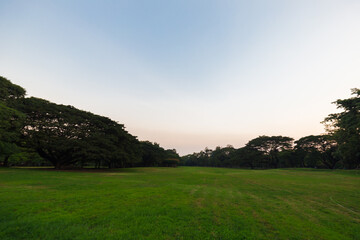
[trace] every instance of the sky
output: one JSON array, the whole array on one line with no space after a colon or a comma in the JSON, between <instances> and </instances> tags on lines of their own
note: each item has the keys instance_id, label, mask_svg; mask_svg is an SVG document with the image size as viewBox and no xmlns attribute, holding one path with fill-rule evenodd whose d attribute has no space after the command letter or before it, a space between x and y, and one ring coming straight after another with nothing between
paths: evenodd
<instances>
[{"instance_id":1,"label":"sky","mask_svg":"<svg viewBox=\"0 0 360 240\"><path fill-rule=\"evenodd\" d=\"M350 97L350 88L360 87L360 1L356 0L281 0L217 0L128 0L58 0L0 0L0 75L25 88L28 95L43 98L59 104L71 105L84 110L108 117L125 125L127 131L141 139L156 142L165 148L175 149L182 155L200 151L206 147L213 148L230 144L238 148L259 135L283 135L297 139L304 136L324 133L323 119L329 114L338 111L332 101Z\"/></svg>"}]
</instances>

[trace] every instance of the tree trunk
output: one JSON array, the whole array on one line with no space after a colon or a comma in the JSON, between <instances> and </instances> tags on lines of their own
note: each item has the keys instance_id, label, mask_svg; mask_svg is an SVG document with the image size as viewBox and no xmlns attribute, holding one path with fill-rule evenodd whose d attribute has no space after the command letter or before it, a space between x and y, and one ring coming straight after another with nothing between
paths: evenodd
<instances>
[{"instance_id":1,"label":"tree trunk","mask_svg":"<svg viewBox=\"0 0 360 240\"><path fill-rule=\"evenodd\" d=\"M251 164L249 164L251 169L254 169L254 165L250 163Z\"/></svg>"},{"instance_id":2,"label":"tree trunk","mask_svg":"<svg viewBox=\"0 0 360 240\"><path fill-rule=\"evenodd\" d=\"M333 166L329 163L328 162L326 156L323 156L322 154L321 159L322 163L330 169L333 169Z\"/></svg>"},{"instance_id":3,"label":"tree trunk","mask_svg":"<svg viewBox=\"0 0 360 240\"><path fill-rule=\"evenodd\" d=\"M8 167L8 160L10 156L5 156L4 162L3 163L3 167Z\"/></svg>"},{"instance_id":4,"label":"tree trunk","mask_svg":"<svg viewBox=\"0 0 360 240\"><path fill-rule=\"evenodd\" d=\"M61 169L62 166L60 162L56 162L55 167L55 169Z\"/></svg>"}]
</instances>

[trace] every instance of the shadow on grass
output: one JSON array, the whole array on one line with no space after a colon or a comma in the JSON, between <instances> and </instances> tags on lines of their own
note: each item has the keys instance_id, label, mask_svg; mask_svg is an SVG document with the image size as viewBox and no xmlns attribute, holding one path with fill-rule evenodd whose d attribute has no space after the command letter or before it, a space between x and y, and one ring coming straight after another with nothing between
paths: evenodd
<instances>
[{"instance_id":1,"label":"shadow on grass","mask_svg":"<svg viewBox=\"0 0 360 240\"><path fill-rule=\"evenodd\" d=\"M329 172L337 174L350 175L360 175L360 170L358 169L324 169L306 168L283 168L279 170L283 170L299 171L306 172L316 172L329 173Z\"/></svg>"},{"instance_id":2,"label":"shadow on grass","mask_svg":"<svg viewBox=\"0 0 360 240\"><path fill-rule=\"evenodd\" d=\"M89 173L91 172L98 173L107 172L105 173L118 172L125 172L130 173L141 172L145 172L144 169L145 168L110 168L112 169L106 168L71 168L57 169L53 167L14 167L8 169L21 169L43 171L51 171L70 172L79 172Z\"/></svg>"}]
</instances>

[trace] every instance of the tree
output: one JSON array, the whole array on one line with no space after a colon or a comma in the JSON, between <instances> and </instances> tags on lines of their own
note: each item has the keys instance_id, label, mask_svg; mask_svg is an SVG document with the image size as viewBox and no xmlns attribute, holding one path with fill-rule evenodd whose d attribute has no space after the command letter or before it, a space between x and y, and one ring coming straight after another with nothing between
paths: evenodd
<instances>
[{"instance_id":1,"label":"tree","mask_svg":"<svg viewBox=\"0 0 360 240\"><path fill-rule=\"evenodd\" d=\"M11 83L7 78L0 77L0 159L4 159L3 165L7 165L9 157L14 154L13 163L24 165L29 164L43 164L42 158L38 161L28 161L31 156L41 157L49 161L57 168L62 168L68 166L82 166L93 163L97 167L106 166L110 168L117 167L150 166L176 166L179 162L179 156L174 149L166 150L155 143L145 142L141 143L125 130L124 126L108 118L77 109L75 107L56 104L39 98L25 98L25 90L19 86ZM38 155L34 154L35 149Z\"/></svg>"},{"instance_id":2,"label":"tree","mask_svg":"<svg viewBox=\"0 0 360 240\"><path fill-rule=\"evenodd\" d=\"M0 147L0 154L5 152L7 148L8 154L10 154L11 153L10 148L16 148L16 146L9 146L11 145L15 145L19 142L21 134L20 133L21 127L22 129L24 118L25 120L25 115L18 111L12 108L10 108L6 106L2 103L0 101L0 144L5 147Z\"/></svg>"},{"instance_id":3,"label":"tree","mask_svg":"<svg viewBox=\"0 0 360 240\"><path fill-rule=\"evenodd\" d=\"M337 143L332 136L328 135L319 135L315 136L311 135L299 139L299 140L295 141L296 146L295 147L296 150L304 152L303 157L303 166L316 165L318 164L311 162L310 164L305 161L307 159L318 159L325 166L333 170L340 159L336 156L335 152L337 147Z\"/></svg>"},{"instance_id":4,"label":"tree","mask_svg":"<svg viewBox=\"0 0 360 240\"><path fill-rule=\"evenodd\" d=\"M289 137L277 136L260 136L256 138L249 141L245 146L249 148L260 152L265 156L267 156L268 161L267 165L269 165L266 167L271 167L275 168L279 167L279 152L292 149L293 139Z\"/></svg>"},{"instance_id":5,"label":"tree","mask_svg":"<svg viewBox=\"0 0 360 240\"><path fill-rule=\"evenodd\" d=\"M1 76L0 77L0 101L7 103L8 103L21 98L25 98L24 97L26 93L25 89L15 84L11 83L11 81Z\"/></svg>"},{"instance_id":6,"label":"tree","mask_svg":"<svg viewBox=\"0 0 360 240\"><path fill-rule=\"evenodd\" d=\"M141 146L142 160L140 164L139 162L139 166L143 166L147 167L154 166L165 166L172 167L177 166L180 162L180 158L175 149L168 149L166 150L159 145L158 143L154 143L147 141L144 141L140 142Z\"/></svg>"},{"instance_id":7,"label":"tree","mask_svg":"<svg viewBox=\"0 0 360 240\"><path fill-rule=\"evenodd\" d=\"M25 95L25 90L19 86L13 84L8 80L0 76L0 156L3 160L2 166L8 166L8 161L11 155L22 151L18 145L20 140L21 135L20 130L23 125L23 120L25 119L25 115L15 109L11 107L18 99L22 99Z\"/></svg>"},{"instance_id":8,"label":"tree","mask_svg":"<svg viewBox=\"0 0 360 240\"><path fill-rule=\"evenodd\" d=\"M102 162L109 167L124 167L127 162L135 161L141 157L136 155L137 140L124 130L124 126L104 117L93 114L89 112L82 111L70 106L59 105L42 99L34 98L25 98L19 106L19 109L26 114L26 120L22 132L29 146L33 148L44 158L48 160L57 168L61 168L68 165L72 165L80 163L84 164L84 161Z\"/></svg>"},{"instance_id":9,"label":"tree","mask_svg":"<svg viewBox=\"0 0 360 240\"><path fill-rule=\"evenodd\" d=\"M222 148L218 146L216 149L211 152L210 159L210 166L219 167L230 167L231 165L231 161L230 161L232 153L235 151L234 147L230 145L226 146L227 147Z\"/></svg>"},{"instance_id":10,"label":"tree","mask_svg":"<svg viewBox=\"0 0 360 240\"><path fill-rule=\"evenodd\" d=\"M250 148L245 146L234 151L234 152L231 157L232 166L239 167L244 167L253 169L256 168L263 168L264 157L263 153L262 153L255 149Z\"/></svg>"},{"instance_id":11,"label":"tree","mask_svg":"<svg viewBox=\"0 0 360 240\"><path fill-rule=\"evenodd\" d=\"M160 147L160 145L156 143L152 143L148 141L142 141L141 144L142 160L141 165L146 167L155 166L160 166L162 161L165 159L166 155L165 151L164 149Z\"/></svg>"},{"instance_id":12,"label":"tree","mask_svg":"<svg viewBox=\"0 0 360 240\"><path fill-rule=\"evenodd\" d=\"M180 157L176 151L176 149L169 149L165 150L165 158L162 162L161 165L165 167L175 167L179 165L180 161Z\"/></svg>"},{"instance_id":13,"label":"tree","mask_svg":"<svg viewBox=\"0 0 360 240\"><path fill-rule=\"evenodd\" d=\"M334 138L338 144L338 152L341 157L345 167L348 168L360 168L360 89L354 88L356 89L352 89L352 93L353 97L346 99L340 99L334 102L339 109L343 109L343 112L330 114L323 122L326 126L327 130Z\"/></svg>"},{"instance_id":14,"label":"tree","mask_svg":"<svg viewBox=\"0 0 360 240\"><path fill-rule=\"evenodd\" d=\"M167 158L162 161L162 166L165 167L177 167L179 163L180 160L177 158Z\"/></svg>"},{"instance_id":15,"label":"tree","mask_svg":"<svg viewBox=\"0 0 360 240\"><path fill-rule=\"evenodd\" d=\"M184 166L199 166L197 160L196 155L195 157L195 153L193 154L189 154L181 157L181 159L180 164Z\"/></svg>"},{"instance_id":16,"label":"tree","mask_svg":"<svg viewBox=\"0 0 360 240\"><path fill-rule=\"evenodd\" d=\"M15 109L6 106L0 102L0 139L3 140L8 140L6 141L14 142L19 136L20 131L19 131L22 126L25 115Z\"/></svg>"}]
</instances>

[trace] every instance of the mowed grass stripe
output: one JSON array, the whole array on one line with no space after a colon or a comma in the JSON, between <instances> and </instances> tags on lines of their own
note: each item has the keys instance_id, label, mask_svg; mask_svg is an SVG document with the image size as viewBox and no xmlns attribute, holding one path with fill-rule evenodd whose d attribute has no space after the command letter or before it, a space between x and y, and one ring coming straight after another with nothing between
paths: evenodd
<instances>
[{"instance_id":1,"label":"mowed grass stripe","mask_svg":"<svg viewBox=\"0 0 360 240\"><path fill-rule=\"evenodd\" d=\"M76 172L38 170L30 169L0 169L0 239L360 239L360 171L292 169L262 170L247 170L216 168L180 167L178 168L138 168L109 170L88 172L84 171Z\"/></svg>"}]
</instances>

